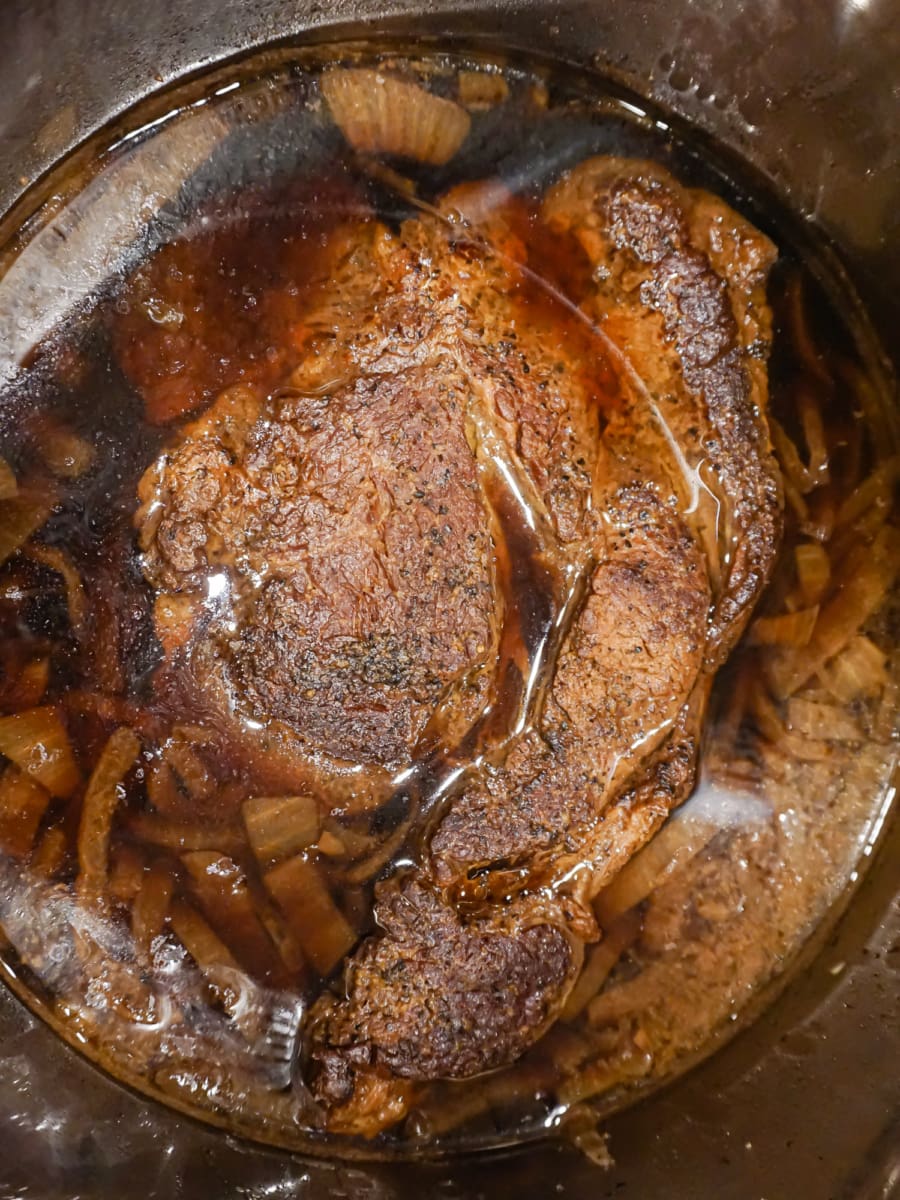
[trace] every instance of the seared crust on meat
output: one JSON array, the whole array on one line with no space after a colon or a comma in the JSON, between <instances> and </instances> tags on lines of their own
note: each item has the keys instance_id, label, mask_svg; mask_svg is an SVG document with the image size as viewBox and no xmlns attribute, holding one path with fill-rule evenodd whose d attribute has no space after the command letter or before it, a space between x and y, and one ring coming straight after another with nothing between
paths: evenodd
<instances>
[{"instance_id":1,"label":"seared crust on meat","mask_svg":"<svg viewBox=\"0 0 900 1200\"><path fill-rule=\"evenodd\" d=\"M700 489L712 493L722 525L716 532L722 566L707 651L714 666L720 663L739 635L768 576L780 532L780 485L764 418L767 396L765 367L772 325L765 301L765 282L777 251L767 239L721 201L703 192L684 189L658 164L600 157L581 164L547 194L542 211L551 227L576 235L592 264L595 287L583 304L624 358L634 390L645 393L634 404L655 408L656 420L669 429L687 463L672 462L674 484L699 514Z\"/></svg>"},{"instance_id":2,"label":"seared crust on meat","mask_svg":"<svg viewBox=\"0 0 900 1200\"><path fill-rule=\"evenodd\" d=\"M703 666L710 594L702 551L675 510L661 503L654 487L633 482L614 491L606 511L606 526L596 548L598 560L583 607L560 653L540 733L520 743L501 770L488 773L480 784L463 793L448 811L430 843L435 876L446 887L475 867L528 865L532 876L540 859L545 883L555 874L551 860L571 848L574 852L606 804L672 730Z\"/></svg>"},{"instance_id":3,"label":"seared crust on meat","mask_svg":"<svg viewBox=\"0 0 900 1200\"><path fill-rule=\"evenodd\" d=\"M502 907L491 904L481 914L465 916L422 881L413 878L381 885L375 911L383 936L368 940L355 958L344 982L347 1000L327 995L318 1004L310 1034L316 1047L313 1083L320 1098L340 1111L339 1123L352 1126L357 1094L367 1095L368 1088L360 1088L360 1076L387 1074L405 1080L463 1077L504 1065L519 1056L554 1017L558 994L573 982L581 963L581 944L568 932L566 903L537 906L527 898Z\"/></svg>"},{"instance_id":4,"label":"seared crust on meat","mask_svg":"<svg viewBox=\"0 0 900 1200\"><path fill-rule=\"evenodd\" d=\"M493 665L501 618L494 570L495 519L481 483L479 462L499 447L534 507L541 510L560 540L577 540L590 498L597 417L580 386L560 377L538 330L515 332L515 316L503 304L510 272L495 261L466 263L449 248L442 224L411 222L399 237L369 222L334 249L334 289L350 276L340 337L314 338L284 387L266 399L250 388L232 388L185 430L142 480L139 522L146 577L173 597L197 592L214 571L228 581L217 613L181 632L192 690L226 722L231 737L243 740L245 719L265 724L271 753L260 767L293 786L323 782L323 764L363 763L393 771L409 761L439 701L455 722L445 733L467 727L481 698L477 674ZM332 320L328 289L312 299L307 322L313 330Z\"/></svg>"},{"instance_id":5,"label":"seared crust on meat","mask_svg":"<svg viewBox=\"0 0 900 1200\"><path fill-rule=\"evenodd\" d=\"M313 332L280 392L233 389L180 435L142 482L139 525L147 578L159 589L159 635L204 704L270 777L302 784L336 807L347 801L339 771L356 770L381 800L391 796L391 776L478 745L478 769L459 766L419 860L377 885L377 926L312 1008L307 1027L307 1072L329 1128L371 1135L403 1117L421 1080L468 1077L512 1062L553 1023L578 973L583 943L598 936L588 902L691 791L706 699L713 675L744 626L772 565L780 532L779 487L765 420L769 317L764 292L773 246L720 200L682 187L656 164L606 158L584 162L548 193L541 210L544 225L584 258L584 290L562 301L535 285L511 198L500 190L465 189L396 233L365 220L332 235L330 278L311 294L305 324ZM515 594L516 578L544 580L559 637L523 722L492 727L509 679L520 684L536 661L519 614L535 597ZM224 578L220 606L197 602L215 576ZM516 576L516 553L535 558L535 572ZM517 542L510 512L528 526Z\"/></svg>"}]
</instances>

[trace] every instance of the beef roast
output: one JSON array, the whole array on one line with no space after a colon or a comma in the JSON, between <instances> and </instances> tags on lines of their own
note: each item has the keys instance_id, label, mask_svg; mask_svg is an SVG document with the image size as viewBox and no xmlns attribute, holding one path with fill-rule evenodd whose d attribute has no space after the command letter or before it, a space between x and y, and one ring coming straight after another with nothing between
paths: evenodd
<instances>
[{"instance_id":1,"label":"beef roast","mask_svg":"<svg viewBox=\"0 0 900 1200\"><path fill-rule=\"evenodd\" d=\"M419 1080L466 1077L513 1061L552 1023L577 975L584 943L599 936L589 900L690 791L711 677L743 628L772 564L779 533L779 489L764 416L769 316L763 289L775 251L767 240L719 200L684 188L657 165L601 157L571 171L532 212L496 188L467 187L393 232L373 219L356 220L331 233L319 282L310 285L295 362L280 389L232 388L178 436L142 481L139 520L145 575L157 590L157 623L169 671L275 786L308 786L331 805L385 805L417 833L422 849L375 888L377 934L363 940L335 990L322 993L308 1022L309 1078L331 1128L372 1134L403 1115ZM575 269L554 277L554 250Z\"/></svg>"}]
</instances>

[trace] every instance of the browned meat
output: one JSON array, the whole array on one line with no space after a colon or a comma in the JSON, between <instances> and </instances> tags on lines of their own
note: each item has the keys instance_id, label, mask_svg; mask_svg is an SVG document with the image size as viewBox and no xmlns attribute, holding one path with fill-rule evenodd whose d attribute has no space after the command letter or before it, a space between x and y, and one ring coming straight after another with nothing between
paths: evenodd
<instances>
[{"instance_id":1,"label":"browned meat","mask_svg":"<svg viewBox=\"0 0 900 1200\"><path fill-rule=\"evenodd\" d=\"M658 165L599 157L582 164L555 187L544 201L544 214L551 227L575 235L590 260L595 285L583 305L615 348L633 391L645 401L624 413L636 440L644 434L660 444L660 430L679 451L666 455L671 479L718 551L709 553L716 602L709 639L711 662L717 665L741 632L768 573L780 529L780 489L762 413L772 318L765 302L765 282L775 254L770 243L719 199L705 192L684 190Z\"/></svg>"},{"instance_id":2,"label":"browned meat","mask_svg":"<svg viewBox=\"0 0 900 1200\"><path fill-rule=\"evenodd\" d=\"M494 863L533 866L537 854L547 860L544 870L564 875L583 852L584 831L606 802L668 736L698 680L703 660L709 591L703 557L675 511L662 507L653 487L637 483L614 491L605 515L608 523L585 603L560 654L538 735L521 741L502 768L460 797L445 817L430 844L436 877L445 887L474 868L482 870Z\"/></svg>"},{"instance_id":3,"label":"browned meat","mask_svg":"<svg viewBox=\"0 0 900 1200\"><path fill-rule=\"evenodd\" d=\"M765 421L768 314L763 294L771 244L717 200L682 188L658 166L600 158L582 165L548 194L541 214L529 214L505 196L469 189L446 199L447 220L426 215L392 234L374 222L358 222L331 237L331 269L303 316L310 333L284 388L272 396L235 388L185 431L142 483L141 535L147 577L159 588L158 625L169 661L205 706L271 777L312 786L332 805L395 798L429 835L418 865L398 871L376 889L377 934L349 962L339 993L324 993L309 1022L310 1078L332 1128L371 1133L403 1116L417 1080L471 1075L512 1061L552 1023L578 971L582 944L598 935L588 901L689 792L710 678L743 626L769 570L778 539L778 486ZM565 281L570 300L532 278L557 255L574 266Z\"/></svg>"},{"instance_id":4,"label":"browned meat","mask_svg":"<svg viewBox=\"0 0 900 1200\"><path fill-rule=\"evenodd\" d=\"M189 680L216 712L267 720L267 768L291 777L340 773L346 760L394 769L409 760L439 699L451 729L466 726L481 698L480 668L489 672L499 637L491 513L478 478L489 453L516 456L515 446L543 446L547 463L533 481L515 464L530 504L558 528L559 537L575 537L589 495L598 415L555 374L556 358L534 338L529 356L517 344L514 308L478 313L458 300L460 261L448 253L442 227L407 227L403 240L370 222L336 239L330 282L304 320L314 334L287 385L267 401L250 388L232 388L199 420L192 424L142 481L139 521L146 574L166 598L201 593L217 571L219 604L189 607L182 631L165 630L168 643L190 640ZM469 290L509 286L508 271L491 262L468 266ZM426 254L436 249L447 261L426 271ZM484 347L487 318L496 323L491 349Z\"/></svg>"},{"instance_id":5,"label":"browned meat","mask_svg":"<svg viewBox=\"0 0 900 1200\"><path fill-rule=\"evenodd\" d=\"M520 898L505 906L494 906L467 921L423 882L412 880L383 886L377 911L384 936L365 943L352 964L353 1025L342 1019L341 1004L328 997L319 1007L318 1020L331 1009L335 1015L328 1044L317 1049L317 1093L334 1110L329 1121L332 1128L376 1133L384 1122L377 1112L359 1122L359 1075L374 1069L406 1080L467 1076L514 1061L548 1025L556 1011L558 994L573 982L581 961L579 945L568 930L566 908L549 903L538 913L531 898ZM401 1081L392 1094L409 1092L408 1084Z\"/></svg>"},{"instance_id":6,"label":"browned meat","mask_svg":"<svg viewBox=\"0 0 900 1200\"><path fill-rule=\"evenodd\" d=\"M202 434L200 455L193 436L176 452L166 474L172 483L156 539L161 579L171 582L214 567L235 568L236 579L251 581L234 596L234 606L243 610L236 635L225 629L211 634L216 652L228 656L231 682L248 714L264 713L300 732L309 743L338 758L398 765L409 756L429 714L448 685L483 660L492 641L490 534L462 421L456 420L450 390L461 386L459 378L425 363L400 373L357 379L328 395L287 394L268 404L238 449L242 470L236 472L225 450L211 450Z\"/></svg>"}]
</instances>

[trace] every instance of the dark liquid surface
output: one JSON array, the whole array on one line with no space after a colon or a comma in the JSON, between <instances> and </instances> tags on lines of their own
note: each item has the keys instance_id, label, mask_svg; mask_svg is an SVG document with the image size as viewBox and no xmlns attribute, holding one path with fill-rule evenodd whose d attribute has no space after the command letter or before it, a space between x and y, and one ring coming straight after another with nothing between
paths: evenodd
<instances>
[{"instance_id":1,"label":"dark liquid surface","mask_svg":"<svg viewBox=\"0 0 900 1200\"><path fill-rule=\"evenodd\" d=\"M163 653L133 531L138 481L179 427L231 386L278 389L308 335L300 319L309 281L337 227L370 211L392 229L420 209L387 179L366 173L320 108L308 106L315 74L295 66L263 86L248 78L235 98L183 115L185 178L172 181L151 158L155 134L111 156L104 169L141 164L158 194L136 244L123 236L118 274L94 280L79 311L61 316L5 386L0 407L0 449L27 497L42 497L51 513L32 530L39 545L62 550L82 583L83 624L74 626L72 592L56 565L26 550L10 556L0 574L0 635L5 713L56 706L84 778L93 770L114 727L136 729L144 750L126 772L110 840L111 931L97 941L102 962L127 960L113 931L131 921L139 894L147 911L169 890L170 917L148 967L170 981L146 989L109 969L108 1002L92 1007L74 949L48 955L70 918L67 898L76 877L83 791L50 798L24 854L36 866L32 892L12 879L19 853L7 855L2 910L14 971L65 1033L80 1029L107 1068L163 1097L252 1134L293 1145L318 1136L304 1094L287 1090L299 1016L341 966L326 948L300 952L263 886L267 869L249 845L241 805L271 794L270 776L242 746L231 745L177 670L160 672ZM773 842L759 868L807 879L782 912L783 941L766 943L756 926L734 928L733 954L757 946L744 983L745 1000L780 967L839 895L880 812L891 757L890 662L878 691L832 681L831 705L857 724L864 751L834 722L792 729L784 710L766 710L759 692L766 641L738 652L718 686L698 792L705 840L685 841L702 859L706 892L676 897L678 873L668 876L668 902L649 886L626 911L657 914L609 966L613 984L628 985L646 972L645 1012L655 1013L661 989L678 984L678 944L688 957L711 945L715 888L726 891L766 806L804 831L822 821L810 797L836 795L816 857ZM494 670L474 721L451 748L440 743L440 707L398 785L383 771L374 771L365 804L352 774L331 816L320 816L309 856L327 921L346 952L370 930L373 882L419 856L421 839L464 780L537 720L559 646L581 601L588 563L556 545L541 514L511 488L502 461L485 456L482 483L493 512L497 578L504 609ZM459 182L499 179L518 194L510 230L529 247L529 270L516 276L516 311L591 366L592 395L599 408L617 405L616 386L598 339L576 310L588 282L581 253L540 226L534 200L569 167L598 152L653 158L689 184L710 187L765 224L767 219L692 146L617 106L510 69L506 100L474 115L472 135L446 168L409 167L418 198L428 206ZM879 536L867 504L841 525L843 507L892 456L879 442L878 406L848 330L785 246L771 288L777 326L771 371L773 411L797 445L808 435L809 392L827 441L829 479L790 507L781 563L761 612L774 617L797 610L796 547L821 544L838 579L853 545ZM708 1020L647 1020L643 1036L623 1050L624 1026L643 1022L642 1000L606 1002L599 974L597 1003L479 1093L480 1084L436 1084L424 1092L413 1117L383 1139L384 1145L489 1144L532 1135L581 1099L653 1084L713 1039L724 1017L743 1008L722 983L724 953L710 955ZM893 627L886 596L858 632L886 659L893 646ZM197 910L246 975L235 981L181 910ZM890 510L895 474L885 468L870 500ZM681 906L671 947L662 951L663 905ZM455 89L455 64L446 61L432 80L437 92ZM158 1032L167 989L184 1020ZM27 667L48 662L44 689L28 691ZM144 1041L131 1064L121 1052L137 1026ZM476 260L486 249L469 226L460 236ZM82 472L62 462L87 446L91 462ZM851 753L858 759L859 778L837 787ZM234 878L209 872L218 854L236 866ZM802 758L802 740L826 746L819 758ZM741 898L720 905L752 908L756 880ZM29 904L44 916L22 933ZM741 771L714 773L730 754ZM235 1016L243 986L249 1018ZM810 882L827 867L828 886Z\"/></svg>"}]
</instances>

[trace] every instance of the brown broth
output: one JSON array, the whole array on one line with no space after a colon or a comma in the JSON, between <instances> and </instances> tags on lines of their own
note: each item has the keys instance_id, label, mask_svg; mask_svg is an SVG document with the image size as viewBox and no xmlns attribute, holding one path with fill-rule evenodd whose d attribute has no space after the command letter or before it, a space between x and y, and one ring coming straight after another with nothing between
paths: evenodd
<instances>
[{"instance_id":1,"label":"brown broth","mask_svg":"<svg viewBox=\"0 0 900 1200\"><path fill-rule=\"evenodd\" d=\"M84 303L53 321L0 391L0 450L20 489L0 500L0 525L12 550L0 567L0 719L21 712L38 745L66 760L71 774L50 786L45 768L0 774L0 920L3 960L19 994L114 1075L191 1113L281 1146L379 1154L497 1145L540 1135L588 1101L604 1112L683 1069L740 1023L850 888L886 814L900 687L893 566L898 439L876 370L813 276L825 269L792 250L781 216L732 186L704 147L619 104L616 93L545 81L528 66L507 67L508 99L474 115L471 140L446 168L410 168L420 207L387 176L362 171L316 101L316 66L300 58L240 73L238 93L193 106L185 96L165 135L186 138L185 175L160 181L159 202L108 279L86 279ZM481 238L475 221L457 238L474 260L491 253L514 279L515 312L591 367L587 388L600 417L619 403L615 373L577 306L589 284L583 254L540 224L535 201L552 178L594 152L652 156L689 182L719 192L774 234L784 250L770 286L777 327L770 373L772 411L785 433L779 449L788 483L784 545L756 621L716 682L696 794L594 901L607 937L589 951L577 1003L521 1062L474 1083L437 1082L423 1087L407 1120L366 1145L322 1132L297 1068L303 1015L371 926L374 882L412 863L453 791L539 720L543 695L585 586L588 559L559 545L526 490L517 497L498 458L486 455L482 481L492 509L497 581L504 612L491 679L468 730L448 749L439 705L399 783L392 772L321 769L333 789L319 805L276 783L265 728L254 753L232 739L161 642L133 531L139 480L173 434L231 386L276 390L322 332L304 323L305 301L327 267L329 242L371 212L393 228L455 186L499 177L516 193L502 208L504 237ZM32 219L0 284L11 311L35 314L16 292L30 256L51 285L62 254L40 244L67 210ZM111 148L96 171L160 171L153 131ZM461 61L445 56L430 62L429 87L452 95ZM85 861L99 846L105 895L84 896ZM85 811L109 807L106 835L83 842ZM70 201L88 230L96 207L86 180ZM110 737L125 727L139 747L113 764ZM104 790L97 783L98 763L112 764Z\"/></svg>"}]
</instances>

